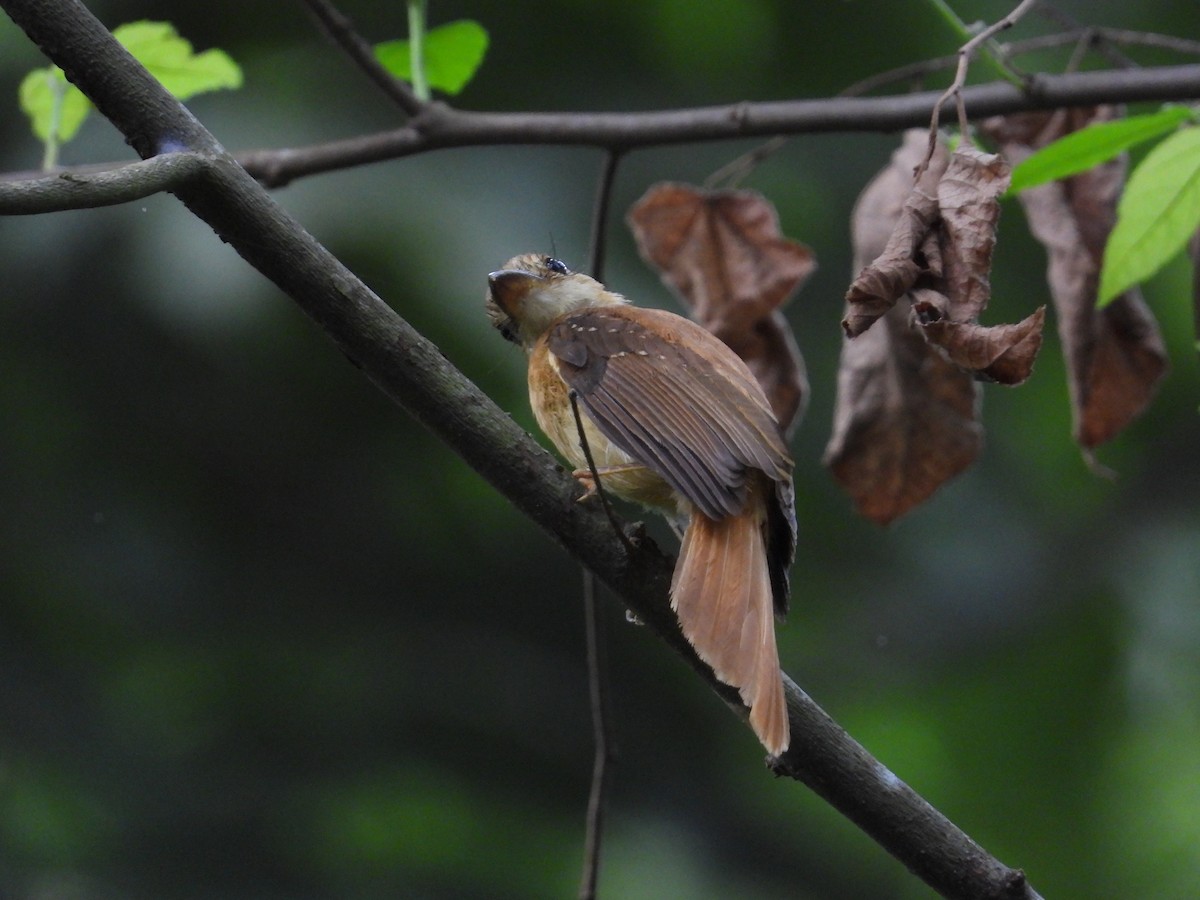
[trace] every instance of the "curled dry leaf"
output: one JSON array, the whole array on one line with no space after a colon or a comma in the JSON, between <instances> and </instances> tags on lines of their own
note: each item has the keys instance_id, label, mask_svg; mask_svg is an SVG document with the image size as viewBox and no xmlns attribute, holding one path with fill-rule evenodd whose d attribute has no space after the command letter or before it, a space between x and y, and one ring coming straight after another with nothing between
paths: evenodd
<instances>
[{"instance_id":1,"label":"curled dry leaf","mask_svg":"<svg viewBox=\"0 0 1200 900\"><path fill-rule=\"evenodd\" d=\"M922 271L928 268L924 253L939 217L937 187L949 161L945 146L939 141L928 167L917 184L912 185L912 174L927 150L925 131L910 130L901 149L893 156L891 164L877 177L878 201L864 191L853 214L856 266L861 271L847 292L847 312L841 324L847 336L856 337L866 331L872 323L885 314L915 283ZM865 210L864 201L889 207L888 215ZM860 251L867 246L880 248L877 254L865 254ZM884 222L891 226L881 239L879 231ZM860 245L859 228L864 230ZM896 196L902 198L897 207Z\"/></svg>"},{"instance_id":2,"label":"curled dry leaf","mask_svg":"<svg viewBox=\"0 0 1200 900\"><path fill-rule=\"evenodd\" d=\"M789 432L798 421L807 399L808 387L804 364L785 318L777 310L816 268L814 256L807 246L781 236L775 208L761 195L748 191L707 191L683 184L663 183L651 187L629 212L628 220L640 253L689 308L692 318L722 339L746 361L765 391L784 430Z\"/></svg>"},{"instance_id":3,"label":"curled dry leaf","mask_svg":"<svg viewBox=\"0 0 1200 900\"><path fill-rule=\"evenodd\" d=\"M1028 377L1041 342L1043 316L1035 313L1016 326L983 326L976 324L990 297L989 275L1000 209L999 198L1009 184L1009 167L1001 157L967 146L948 154L937 154L904 201L882 252L871 264L864 267L847 292L847 311L842 324L848 337L860 336L901 297L926 296L915 320L927 339L948 353L948 358L983 378L1016 385Z\"/></svg>"},{"instance_id":4,"label":"curled dry leaf","mask_svg":"<svg viewBox=\"0 0 1200 900\"><path fill-rule=\"evenodd\" d=\"M1020 323L1008 325L984 326L969 322L956 322L942 317L940 312L934 312L936 305L925 299L916 299L912 306L914 319L929 341L944 350L950 361L986 380L1012 386L1024 382L1030 375L1042 342L1045 308L1041 307Z\"/></svg>"},{"instance_id":5,"label":"curled dry leaf","mask_svg":"<svg viewBox=\"0 0 1200 900\"><path fill-rule=\"evenodd\" d=\"M955 322L974 322L986 307L990 294L989 273L1000 211L999 198L1009 184L1009 166L997 155L984 153L972 147L960 146L950 157L946 170L938 184L937 195L941 221L941 248L944 261L942 275L944 292L951 302L949 318Z\"/></svg>"},{"instance_id":6,"label":"curled dry leaf","mask_svg":"<svg viewBox=\"0 0 1200 900\"><path fill-rule=\"evenodd\" d=\"M971 375L952 363L910 324L909 311L890 300L877 326L842 344L833 429L823 460L862 515L884 525L927 499L938 487L968 467L978 455L983 435L977 420L977 386ZM905 229L916 233L925 214L913 208L912 173L926 152L928 132L911 129L889 163L861 193L851 220L856 268L879 256L901 261L918 253L929 231L897 237ZM946 167L946 153L940 145L933 164L933 185ZM935 240L931 258L922 258L923 265L941 267Z\"/></svg>"},{"instance_id":7,"label":"curled dry leaf","mask_svg":"<svg viewBox=\"0 0 1200 900\"><path fill-rule=\"evenodd\" d=\"M1127 160L1123 154L1082 174L1022 191L1019 197L1032 233L1049 251L1048 281L1059 322L1073 412L1075 439L1087 450L1111 439L1148 406L1167 367L1166 352L1156 322L1135 287L1101 310L1095 308L1103 250L1116 217L1116 207L1124 182ZM1103 106L991 118L984 123L984 131L1000 145L1002 153L1014 165L1041 147L1087 125L1118 117L1119 109Z\"/></svg>"}]
</instances>

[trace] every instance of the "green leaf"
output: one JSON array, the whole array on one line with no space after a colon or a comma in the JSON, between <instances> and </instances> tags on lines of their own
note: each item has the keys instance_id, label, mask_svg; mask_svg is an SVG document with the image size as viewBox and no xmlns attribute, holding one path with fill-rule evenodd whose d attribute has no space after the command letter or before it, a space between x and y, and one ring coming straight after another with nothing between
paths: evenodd
<instances>
[{"instance_id":1,"label":"green leaf","mask_svg":"<svg viewBox=\"0 0 1200 900\"><path fill-rule=\"evenodd\" d=\"M194 55L190 43L179 36L172 24L142 21L119 26L112 34L179 100L185 100L199 93L224 88L236 88L242 85L242 71L225 52L214 49ZM23 80L19 88L20 107L30 119L34 134L45 143L51 139L56 102L61 104L58 108L58 129L52 136L57 143L64 143L75 136L92 106L85 96L75 87L67 82L61 69L52 66L30 72Z\"/></svg>"},{"instance_id":2,"label":"green leaf","mask_svg":"<svg viewBox=\"0 0 1200 900\"><path fill-rule=\"evenodd\" d=\"M113 31L113 35L121 43L178 99L186 100L200 93L226 88L239 88L242 84L242 73L239 66L222 50L211 49L199 54L194 54L191 43L179 36L173 25L165 22L138 21L120 26Z\"/></svg>"},{"instance_id":3,"label":"green leaf","mask_svg":"<svg viewBox=\"0 0 1200 900\"><path fill-rule=\"evenodd\" d=\"M1128 149L1171 131L1193 116L1191 110L1182 106L1168 106L1158 112L1095 124L1071 133L1041 149L1027 158L1014 169L1008 195L1013 195L1022 190L1050 181L1061 179L1086 171Z\"/></svg>"},{"instance_id":4,"label":"green leaf","mask_svg":"<svg viewBox=\"0 0 1200 900\"><path fill-rule=\"evenodd\" d=\"M92 105L79 90L67 82L62 70L54 66L29 71L19 86L19 104L21 109L30 119L33 132L39 140L46 142L53 138L56 143L66 142L76 135ZM57 106L57 128L54 127Z\"/></svg>"},{"instance_id":5,"label":"green leaf","mask_svg":"<svg viewBox=\"0 0 1200 900\"><path fill-rule=\"evenodd\" d=\"M1133 285L1149 277L1180 250L1200 224L1200 126L1181 130L1165 139L1149 153L1131 175L1119 205L1117 221L1106 247L1100 282L1098 306L1103 306Z\"/></svg>"},{"instance_id":6,"label":"green leaf","mask_svg":"<svg viewBox=\"0 0 1200 900\"><path fill-rule=\"evenodd\" d=\"M488 46L488 34L480 24L472 20L459 20L435 28L425 33L423 45L427 80L430 86L451 95L456 95L468 84L482 62ZM410 42L406 40L394 40L377 44L374 49L376 57L394 76L412 82Z\"/></svg>"}]
</instances>

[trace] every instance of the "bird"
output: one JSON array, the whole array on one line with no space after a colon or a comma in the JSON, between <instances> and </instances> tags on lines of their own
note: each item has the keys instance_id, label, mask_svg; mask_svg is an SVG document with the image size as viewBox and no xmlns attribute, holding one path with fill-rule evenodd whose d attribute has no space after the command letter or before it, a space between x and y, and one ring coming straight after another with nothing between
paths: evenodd
<instances>
[{"instance_id":1,"label":"bird","mask_svg":"<svg viewBox=\"0 0 1200 900\"><path fill-rule=\"evenodd\" d=\"M775 618L786 616L796 540L793 462L770 403L745 363L719 339L691 320L664 310L638 307L585 273L573 271L557 257L533 253L516 256L489 274L484 307L499 334L527 351L530 401L536 422L586 486L583 500L597 491L583 444L591 454L602 490L664 514L683 533L669 596L683 635L720 681L737 688L756 736L771 756L779 757L789 746L790 728L775 636Z\"/></svg>"}]
</instances>

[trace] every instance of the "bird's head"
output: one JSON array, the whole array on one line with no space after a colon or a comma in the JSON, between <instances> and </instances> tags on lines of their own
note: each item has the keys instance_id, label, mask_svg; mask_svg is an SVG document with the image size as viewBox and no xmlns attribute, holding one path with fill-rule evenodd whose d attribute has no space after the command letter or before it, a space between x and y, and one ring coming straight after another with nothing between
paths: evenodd
<instances>
[{"instance_id":1,"label":"bird's head","mask_svg":"<svg viewBox=\"0 0 1200 900\"><path fill-rule=\"evenodd\" d=\"M591 307L617 305L627 302L619 295L607 291L602 284L585 274L571 271L560 259L540 254L524 254L511 259L499 270L489 274L485 307L492 323L506 339L530 348L555 319L567 313Z\"/></svg>"}]
</instances>

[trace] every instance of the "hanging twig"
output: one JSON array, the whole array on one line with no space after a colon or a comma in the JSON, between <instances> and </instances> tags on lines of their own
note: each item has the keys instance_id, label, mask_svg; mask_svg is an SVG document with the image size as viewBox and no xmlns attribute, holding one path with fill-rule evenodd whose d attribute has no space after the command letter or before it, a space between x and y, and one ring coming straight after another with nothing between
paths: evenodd
<instances>
[{"instance_id":1,"label":"hanging twig","mask_svg":"<svg viewBox=\"0 0 1200 900\"><path fill-rule=\"evenodd\" d=\"M630 554L637 553L636 549L626 534L622 523L613 510L600 478L583 426L581 415L579 410L578 395L575 390L571 390L568 394L577 431L580 438L580 442L596 492L602 507L612 525L614 530Z\"/></svg>"},{"instance_id":2,"label":"hanging twig","mask_svg":"<svg viewBox=\"0 0 1200 900\"><path fill-rule=\"evenodd\" d=\"M971 61L979 47L998 33L1011 27L1040 0L1023 0L1009 14L981 31L963 45L957 53L958 61L956 73L953 81L933 106L930 128L929 147L925 158L916 170L914 180L919 180L927 169L936 147L941 106L952 97L955 98L960 128L963 138L969 140L968 120L962 94Z\"/></svg>"},{"instance_id":3,"label":"hanging twig","mask_svg":"<svg viewBox=\"0 0 1200 900\"><path fill-rule=\"evenodd\" d=\"M583 867L579 891L580 900L594 900L598 883L604 818L612 764L615 758L615 747L612 737L607 664L601 614L595 601L595 574L585 565L582 569L587 662L594 743L593 767L587 811ZM593 208L589 269L595 279L602 280L606 246L606 236L614 180L620 157L619 151L610 150L605 155ZM603 489L586 441L574 391L570 397L579 435L598 493ZM614 519L614 526L624 542L629 543L622 527ZM602 495L606 510L613 519L606 500Z\"/></svg>"},{"instance_id":4,"label":"hanging twig","mask_svg":"<svg viewBox=\"0 0 1200 900\"><path fill-rule=\"evenodd\" d=\"M607 242L606 238L608 222L610 215L612 190L618 165L622 156L621 150L609 149L605 154L594 202L591 226L589 256L589 272L594 279L602 282Z\"/></svg>"},{"instance_id":5,"label":"hanging twig","mask_svg":"<svg viewBox=\"0 0 1200 900\"><path fill-rule=\"evenodd\" d=\"M787 137L775 136L757 147L723 165L706 178L703 185L706 189L713 189L719 186L734 188L764 160L786 145Z\"/></svg>"},{"instance_id":6,"label":"hanging twig","mask_svg":"<svg viewBox=\"0 0 1200 900\"><path fill-rule=\"evenodd\" d=\"M595 599L595 576L589 569L583 568L583 589L586 644L594 744L593 768L587 811L583 869L579 892L580 900L592 900L596 895L600 864L603 829L612 765L616 756L616 748L613 740L607 658L602 616Z\"/></svg>"}]
</instances>

